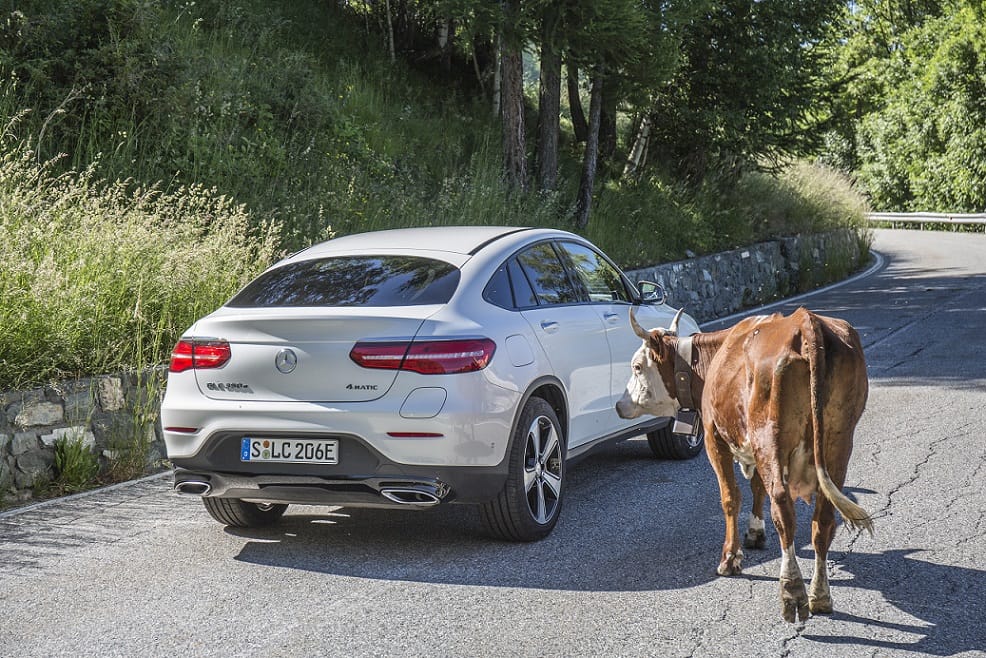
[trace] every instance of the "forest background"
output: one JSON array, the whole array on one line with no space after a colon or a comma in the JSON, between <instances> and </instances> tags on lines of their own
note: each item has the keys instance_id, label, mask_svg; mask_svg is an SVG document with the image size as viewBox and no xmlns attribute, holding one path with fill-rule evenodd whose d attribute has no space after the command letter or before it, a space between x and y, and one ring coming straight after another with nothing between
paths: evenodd
<instances>
[{"instance_id":1,"label":"forest background","mask_svg":"<svg viewBox=\"0 0 986 658\"><path fill-rule=\"evenodd\" d=\"M736 247L770 237L861 224L864 210L982 211L986 205L986 4L965 1L627 0L297 0L275 3L257 0L4 0L0 13L0 390L43 385L51 380L163 363L180 332L281 255L333 235L400 226L467 224L539 225L572 229L595 241L626 268Z\"/></svg>"}]
</instances>

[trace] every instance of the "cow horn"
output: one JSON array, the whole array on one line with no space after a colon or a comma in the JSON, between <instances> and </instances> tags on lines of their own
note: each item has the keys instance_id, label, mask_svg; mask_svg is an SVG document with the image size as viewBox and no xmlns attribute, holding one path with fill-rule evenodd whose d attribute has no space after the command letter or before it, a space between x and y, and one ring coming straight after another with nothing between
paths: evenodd
<instances>
[{"instance_id":1,"label":"cow horn","mask_svg":"<svg viewBox=\"0 0 986 658\"><path fill-rule=\"evenodd\" d=\"M677 312L673 319L669 328L668 329L668 334L673 335L677 335L678 333L679 320L683 312L683 307L677 311Z\"/></svg>"},{"instance_id":2,"label":"cow horn","mask_svg":"<svg viewBox=\"0 0 986 658\"><path fill-rule=\"evenodd\" d=\"M629 312L630 325L635 334L643 340L648 340L649 334L647 331L642 328L636 319L632 306Z\"/></svg>"}]
</instances>

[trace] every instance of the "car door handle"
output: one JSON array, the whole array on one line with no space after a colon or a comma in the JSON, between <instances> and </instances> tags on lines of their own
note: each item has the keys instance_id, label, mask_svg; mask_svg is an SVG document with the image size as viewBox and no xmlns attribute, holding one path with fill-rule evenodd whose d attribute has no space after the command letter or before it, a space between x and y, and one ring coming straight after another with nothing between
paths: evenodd
<instances>
[{"instance_id":1,"label":"car door handle","mask_svg":"<svg viewBox=\"0 0 986 658\"><path fill-rule=\"evenodd\" d=\"M542 321L540 324L541 328L547 333L553 333L557 332L560 326L558 322L552 321Z\"/></svg>"},{"instance_id":2,"label":"car door handle","mask_svg":"<svg viewBox=\"0 0 986 658\"><path fill-rule=\"evenodd\" d=\"M621 321L621 316L616 313L604 313L604 318L607 323L614 325Z\"/></svg>"}]
</instances>

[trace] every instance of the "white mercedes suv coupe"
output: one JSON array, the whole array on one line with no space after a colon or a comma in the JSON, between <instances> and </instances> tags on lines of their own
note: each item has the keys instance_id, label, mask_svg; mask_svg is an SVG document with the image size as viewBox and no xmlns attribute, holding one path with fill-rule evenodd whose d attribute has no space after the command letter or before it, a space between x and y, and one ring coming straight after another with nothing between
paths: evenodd
<instances>
[{"instance_id":1,"label":"white mercedes suv coupe","mask_svg":"<svg viewBox=\"0 0 986 658\"><path fill-rule=\"evenodd\" d=\"M594 449L618 440L646 434L657 457L686 459L701 452L701 438L672 434L668 418L620 419L614 408L630 373L629 361L641 343L628 323L631 306L643 327L668 326L674 313L656 284L640 284L644 294L599 250L578 235L551 229L504 227L437 227L374 232L337 238L311 247L274 264L222 307L189 327L174 349L160 418L178 492L200 496L215 520L236 527L276 522L289 504L421 509L448 502L477 504L486 529L497 538L527 542L545 537L556 524L564 497L567 467ZM683 316L678 331L686 336L699 329L691 318Z\"/></svg>"}]
</instances>

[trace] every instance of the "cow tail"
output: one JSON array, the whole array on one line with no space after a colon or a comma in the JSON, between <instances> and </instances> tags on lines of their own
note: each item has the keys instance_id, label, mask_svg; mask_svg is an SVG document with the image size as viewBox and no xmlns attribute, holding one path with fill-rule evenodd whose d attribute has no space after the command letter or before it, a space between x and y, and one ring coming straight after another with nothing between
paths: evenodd
<instances>
[{"instance_id":1,"label":"cow tail","mask_svg":"<svg viewBox=\"0 0 986 658\"><path fill-rule=\"evenodd\" d=\"M824 454L824 439L822 387L825 377L824 337L819 320L813 313L807 312L807 321L803 327L803 349L806 353L810 374L811 419L812 424L815 467L820 491L839 511L848 525L855 529L864 529L873 535L873 524L870 515L859 505L849 499L831 479L825 467Z\"/></svg>"}]
</instances>

